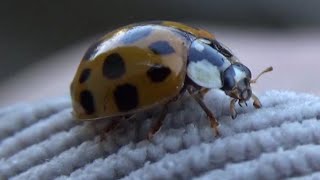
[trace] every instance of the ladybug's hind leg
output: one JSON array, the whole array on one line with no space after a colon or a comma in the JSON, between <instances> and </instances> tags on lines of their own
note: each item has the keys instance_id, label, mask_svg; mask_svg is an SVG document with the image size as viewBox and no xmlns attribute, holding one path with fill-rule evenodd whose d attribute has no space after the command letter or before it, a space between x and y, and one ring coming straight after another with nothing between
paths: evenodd
<instances>
[{"instance_id":1,"label":"ladybug's hind leg","mask_svg":"<svg viewBox=\"0 0 320 180\"><path fill-rule=\"evenodd\" d=\"M148 135L148 139L150 140L156 132L158 132L162 125L162 123L166 116L168 112L168 103L164 105L157 120L155 125L150 129Z\"/></svg>"},{"instance_id":2,"label":"ladybug's hind leg","mask_svg":"<svg viewBox=\"0 0 320 180\"><path fill-rule=\"evenodd\" d=\"M100 139L101 141L105 140L106 136L106 134L112 131L117 129L118 128L119 128L121 121L125 120L129 120L135 117L135 114L132 115L127 115L121 116L115 119L113 119L112 118L111 123L110 123L103 128L100 135Z\"/></svg>"},{"instance_id":3,"label":"ladybug's hind leg","mask_svg":"<svg viewBox=\"0 0 320 180\"><path fill-rule=\"evenodd\" d=\"M204 95L210 90L207 88L203 88L198 91L197 92L193 86L189 86L188 85L187 90L189 93L196 101L201 107L207 115L210 121L211 125L211 126L215 132L215 133L218 137L220 134L218 128L219 124L217 120L214 116L214 115L208 108L203 101L203 99Z\"/></svg>"}]
</instances>

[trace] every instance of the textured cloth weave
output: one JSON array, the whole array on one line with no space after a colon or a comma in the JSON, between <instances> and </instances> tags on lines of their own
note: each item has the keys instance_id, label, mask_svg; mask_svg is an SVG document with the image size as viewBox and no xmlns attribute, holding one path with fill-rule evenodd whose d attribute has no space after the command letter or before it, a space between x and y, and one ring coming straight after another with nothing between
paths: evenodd
<instances>
[{"instance_id":1,"label":"textured cloth weave","mask_svg":"<svg viewBox=\"0 0 320 180\"><path fill-rule=\"evenodd\" d=\"M104 126L110 121L88 122L79 122L74 120L71 115L71 104L68 98L58 98L31 104L20 104L2 109L0 111L0 179L110 179L216 179L274 179L291 178L295 179L320 178L320 104L320 98L312 95L300 93L277 91L269 91L259 96L264 108L255 110L251 102L245 107L235 106L239 116L233 121L230 116L229 109L230 99L220 91L210 91L205 97L205 101L208 106L215 114L220 123L220 137L215 137L205 114L192 98L188 97L172 105L161 129L150 141L146 139L148 130L156 115L152 119L150 113L144 113L131 120L123 121L118 128L106 134L106 139L100 142L100 134Z\"/></svg>"}]
</instances>

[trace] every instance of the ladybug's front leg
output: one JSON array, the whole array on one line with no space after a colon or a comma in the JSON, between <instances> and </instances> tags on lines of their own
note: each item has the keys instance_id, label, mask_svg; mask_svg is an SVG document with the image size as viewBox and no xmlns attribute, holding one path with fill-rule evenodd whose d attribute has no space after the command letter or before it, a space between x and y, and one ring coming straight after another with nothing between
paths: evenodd
<instances>
[{"instance_id":1,"label":"ladybug's front leg","mask_svg":"<svg viewBox=\"0 0 320 180\"><path fill-rule=\"evenodd\" d=\"M210 90L206 88L201 89L200 91L196 93L195 94L194 89L192 86L188 86L187 89L189 93L196 101L201 107L207 115L210 121L211 125L211 126L214 130L216 135L219 136L220 134L218 128L219 124L216 118L214 117L213 113L209 110L205 104L202 99L203 99L204 94Z\"/></svg>"},{"instance_id":2,"label":"ladybug's front leg","mask_svg":"<svg viewBox=\"0 0 320 180\"><path fill-rule=\"evenodd\" d=\"M252 94L252 96L251 96L253 100L253 106L258 109L259 108L263 107L262 106L261 102L260 101L256 95Z\"/></svg>"},{"instance_id":3,"label":"ladybug's front leg","mask_svg":"<svg viewBox=\"0 0 320 180\"><path fill-rule=\"evenodd\" d=\"M230 102L230 110L232 119L235 119L237 117L237 113L235 109L235 104L237 101L237 99L232 99Z\"/></svg>"}]
</instances>

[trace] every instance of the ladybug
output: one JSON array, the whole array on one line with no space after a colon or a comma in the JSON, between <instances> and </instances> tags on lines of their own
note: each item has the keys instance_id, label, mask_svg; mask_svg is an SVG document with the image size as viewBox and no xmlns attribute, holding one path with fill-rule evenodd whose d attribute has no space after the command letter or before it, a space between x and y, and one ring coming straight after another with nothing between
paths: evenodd
<instances>
[{"instance_id":1,"label":"ladybug","mask_svg":"<svg viewBox=\"0 0 320 180\"><path fill-rule=\"evenodd\" d=\"M254 107L260 108L261 104L259 100L252 92L250 84L255 82L263 73L271 71L272 67L266 68L256 79L252 79L250 70L238 60L228 48L215 39L214 35L207 31L180 23L168 21L153 22L132 24L115 30L107 34L90 46L84 55L72 82L70 88L74 116L80 120L90 120L115 117L125 118L156 106L162 106L163 108L155 126L150 129L149 137L158 131L167 112L168 104L178 99L187 91L203 109L207 115L215 132L218 134L218 122L212 113L203 102L203 96L210 89L221 89L227 95L231 97L230 108L232 118L236 118L235 103L244 103L252 97Z\"/></svg>"}]
</instances>

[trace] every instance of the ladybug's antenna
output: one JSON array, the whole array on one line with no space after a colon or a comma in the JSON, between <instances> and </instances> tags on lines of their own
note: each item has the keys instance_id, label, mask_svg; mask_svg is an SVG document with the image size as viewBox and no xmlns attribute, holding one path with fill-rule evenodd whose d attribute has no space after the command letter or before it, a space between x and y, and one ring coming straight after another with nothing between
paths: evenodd
<instances>
[{"instance_id":1,"label":"ladybug's antenna","mask_svg":"<svg viewBox=\"0 0 320 180\"><path fill-rule=\"evenodd\" d=\"M257 81L260 77L262 75L273 70L273 67L271 66L265 69L265 70L258 74L258 76L254 79L249 82L251 83L256 83Z\"/></svg>"}]
</instances>

